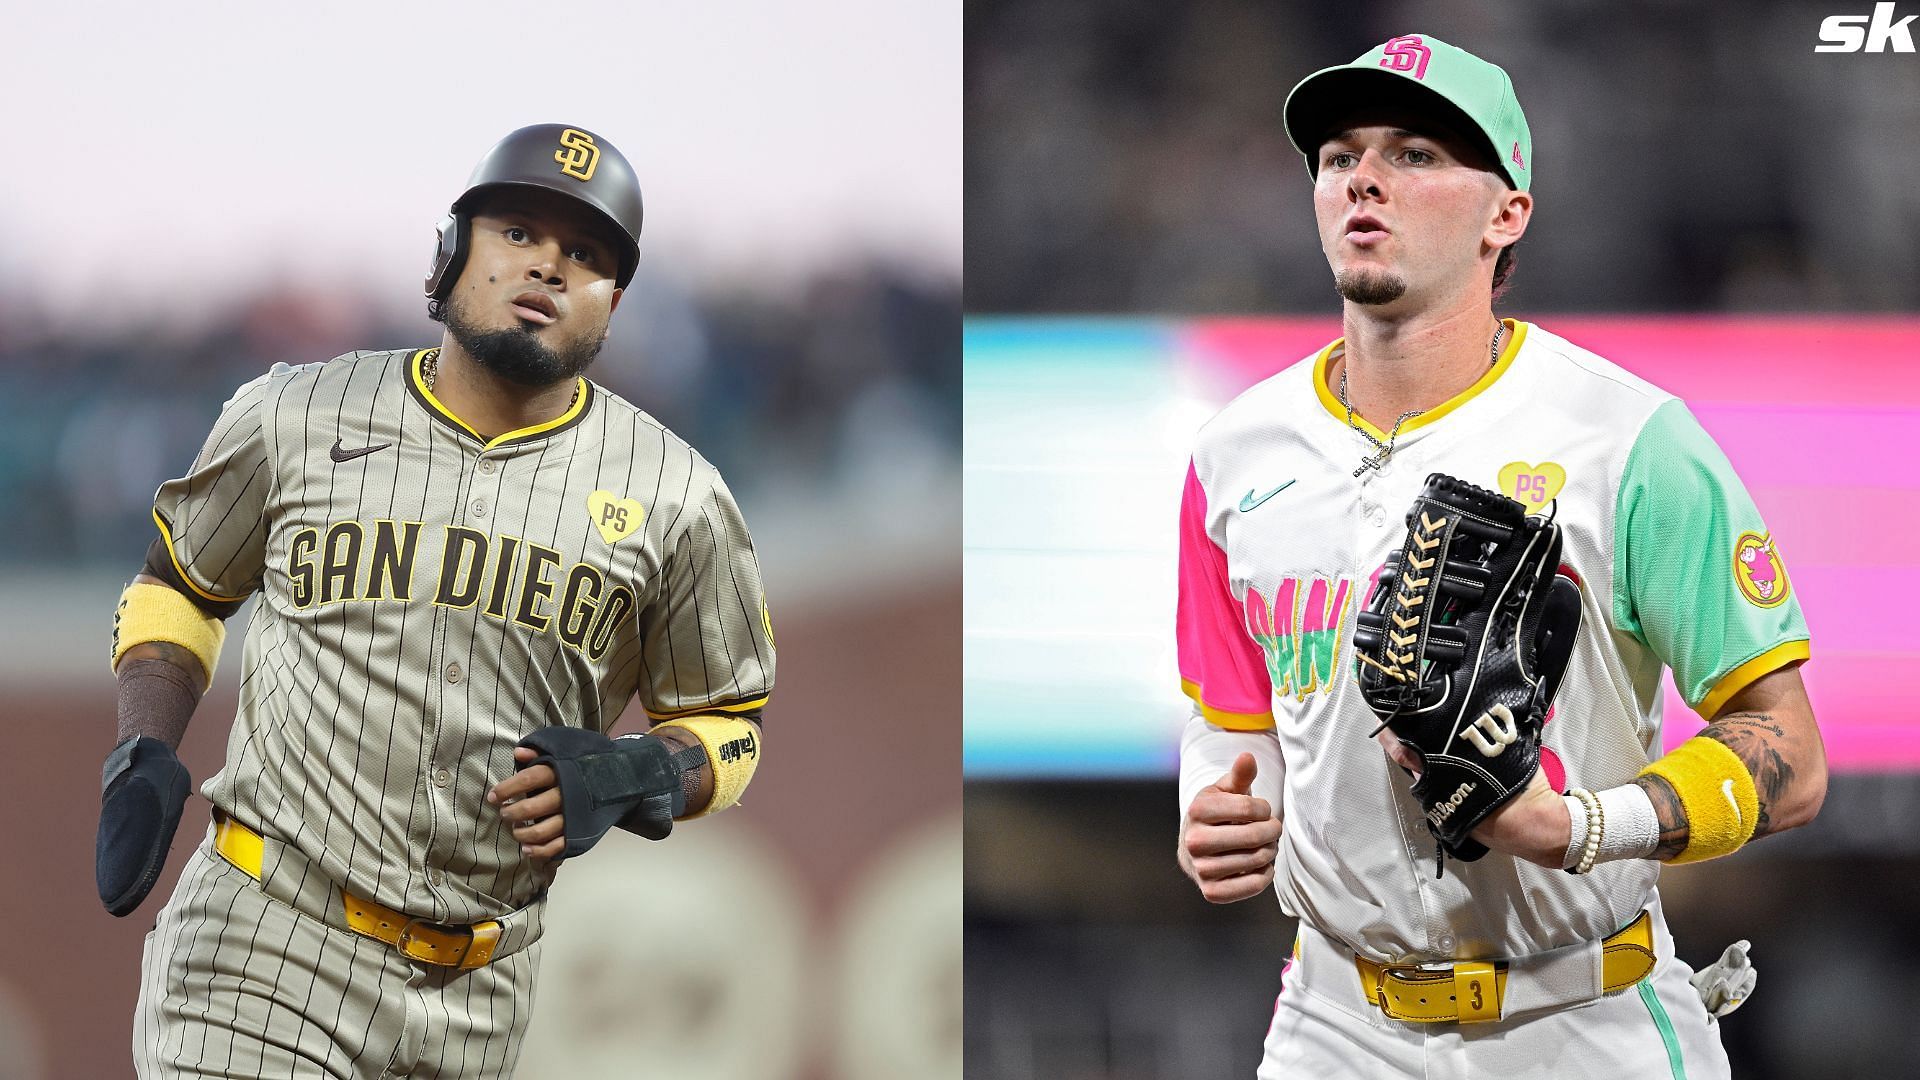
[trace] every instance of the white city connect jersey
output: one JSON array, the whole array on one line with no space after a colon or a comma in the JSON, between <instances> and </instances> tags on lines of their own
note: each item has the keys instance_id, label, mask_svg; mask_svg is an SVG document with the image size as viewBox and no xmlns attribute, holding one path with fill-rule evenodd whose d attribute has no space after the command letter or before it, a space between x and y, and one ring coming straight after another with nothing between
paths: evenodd
<instances>
[{"instance_id":1,"label":"white city connect jersey","mask_svg":"<svg viewBox=\"0 0 1920 1080\"><path fill-rule=\"evenodd\" d=\"M1373 448L1349 424L1324 375L1340 341L1248 390L1212 419L1198 437L1183 499L1178 627L1182 684L1207 722L1222 728L1273 733L1284 761L1283 832L1276 888L1284 910L1363 953L1401 961L1522 956L1607 936L1629 922L1652 898L1660 864L1647 860L1613 861L1579 877L1493 852L1474 863L1447 859L1444 877L1435 876L1435 845L1406 779L1369 735L1378 721L1356 686L1350 636L1383 562L1403 542L1406 512L1431 472L1445 472L1552 513L1565 534L1563 562L1582 583L1583 625L1546 729L1541 763L1555 790L1627 784L1660 750L1662 670L1670 666L1687 701L1706 716L1759 676L1808 656L1808 632L1774 541L1726 459L1678 399L1550 332L1512 321L1507 346L1487 374L1463 394L1405 424L1384 468L1354 472Z\"/></svg>"}]
</instances>

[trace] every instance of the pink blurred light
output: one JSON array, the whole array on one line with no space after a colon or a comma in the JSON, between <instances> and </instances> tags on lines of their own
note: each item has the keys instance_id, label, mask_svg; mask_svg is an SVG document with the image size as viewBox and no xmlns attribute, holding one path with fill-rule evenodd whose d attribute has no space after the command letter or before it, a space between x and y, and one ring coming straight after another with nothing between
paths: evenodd
<instances>
[{"instance_id":1,"label":"pink blurred light","mask_svg":"<svg viewBox=\"0 0 1920 1080\"><path fill-rule=\"evenodd\" d=\"M1913 449L1920 444L1920 318L1865 316L1773 317L1593 317L1542 318L1539 325L1684 398L1744 478L1776 538L1811 629L1813 658L1803 669L1833 767L1855 771L1920 770L1920 719L1908 688L1920 684L1920 623L1891 619L1875 601L1920 580L1920 472ZM1183 369L1226 398L1322 347L1342 332L1337 319L1223 319L1194 321L1182 329L1179 352ZM1672 748L1704 726L1668 683L1663 741Z\"/></svg>"}]
</instances>

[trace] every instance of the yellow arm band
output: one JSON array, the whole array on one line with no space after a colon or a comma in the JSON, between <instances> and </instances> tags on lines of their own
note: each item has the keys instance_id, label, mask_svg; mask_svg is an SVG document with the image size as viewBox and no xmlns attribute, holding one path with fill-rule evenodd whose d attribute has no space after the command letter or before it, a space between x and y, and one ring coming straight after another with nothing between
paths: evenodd
<instances>
[{"instance_id":1,"label":"yellow arm band","mask_svg":"<svg viewBox=\"0 0 1920 1080\"><path fill-rule=\"evenodd\" d=\"M213 674L224 642L225 628L221 620L209 616L176 590L164 585L136 582L123 591L115 613L111 665L117 669L125 653L136 645L151 642L168 642L186 649L201 662L207 687L212 685Z\"/></svg>"},{"instance_id":2,"label":"yellow arm band","mask_svg":"<svg viewBox=\"0 0 1920 1080\"><path fill-rule=\"evenodd\" d=\"M1654 774L1666 780L1676 793L1688 818L1689 845L1679 854L1665 861L1675 864L1698 862L1732 853L1750 840L1758 824L1759 806L1755 783L1744 762L1729 748L1713 738L1696 736L1642 770L1641 775Z\"/></svg>"},{"instance_id":3,"label":"yellow arm band","mask_svg":"<svg viewBox=\"0 0 1920 1080\"><path fill-rule=\"evenodd\" d=\"M705 750L713 778L712 796L704 809L686 817L702 817L736 804L754 774L760 751L759 735L751 723L738 717L715 715L700 715L660 722L652 730L673 726L693 734Z\"/></svg>"}]
</instances>

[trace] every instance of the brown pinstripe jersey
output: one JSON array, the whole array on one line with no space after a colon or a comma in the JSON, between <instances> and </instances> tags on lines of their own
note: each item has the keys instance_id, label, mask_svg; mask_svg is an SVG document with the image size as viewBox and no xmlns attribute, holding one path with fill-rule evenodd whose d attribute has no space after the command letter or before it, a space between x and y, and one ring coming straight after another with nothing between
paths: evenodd
<instances>
[{"instance_id":1,"label":"brown pinstripe jersey","mask_svg":"<svg viewBox=\"0 0 1920 1080\"><path fill-rule=\"evenodd\" d=\"M513 745L526 734L553 723L607 730L635 695L654 720L696 712L758 713L771 691L775 656L756 555L738 508L715 468L645 412L584 379L569 411L550 422L485 441L435 400L419 376L425 350L355 353L304 367L279 366L235 392L189 474L160 487L153 512L176 579L212 608L259 593L242 655L240 702L223 769L204 785L205 796L238 819L293 844L349 890L427 919L472 923L530 902L542 880L483 798L489 786L514 772Z\"/></svg>"}]
</instances>

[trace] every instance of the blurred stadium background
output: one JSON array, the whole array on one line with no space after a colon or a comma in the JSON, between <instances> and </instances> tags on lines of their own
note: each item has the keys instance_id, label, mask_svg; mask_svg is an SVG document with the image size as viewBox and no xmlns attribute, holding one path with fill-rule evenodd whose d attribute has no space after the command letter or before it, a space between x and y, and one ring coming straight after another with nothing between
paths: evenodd
<instances>
[{"instance_id":1,"label":"blurred stadium background","mask_svg":"<svg viewBox=\"0 0 1920 1080\"><path fill-rule=\"evenodd\" d=\"M437 343L420 291L436 222L492 141L518 125L563 119L601 132L635 163L648 205L641 266L590 376L654 414L722 468L755 533L783 655L767 728L772 754L745 806L652 845L622 833L559 875L523 1075L803 1080L960 1076L961 1041L959 636L960 10L860 0L706 8L593 2L535 10L505 3L394 5L352 0L318 10L226 5L40 7L12 12L0 95L12 103L0 183L0 495L11 522L0 534L0 696L18 766L0 917L16 934L0 959L0 1079L126 1076L142 936L208 821L207 803L194 797L156 897L125 921L101 911L90 880L100 761L114 741L113 684L104 664L113 603L150 541L153 488L188 464L229 393L276 361L317 362L349 350ZM236 697L225 668L182 747L197 784L218 769Z\"/></svg>"},{"instance_id":2,"label":"blurred stadium background","mask_svg":"<svg viewBox=\"0 0 1920 1080\"><path fill-rule=\"evenodd\" d=\"M1920 670L1920 638L1886 607L1919 569L1920 484L1908 463L1920 435L1920 186L1920 66L1913 55L1815 55L1820 19L1873 5L1594 2L1278 4L1240 0L968 0L965 432L966 1075L984 1080L1251 1077L1294 928L1270 899L1211 907L1174 868L1176 736L1186 709L1171 656L1175 510L1192 432L1234 393L1338 336L1338 304L1313 228L1307 173L1277 122L1282 100L1296 80L1400 33L1425 32L1491 57L1510 71L1534 129L1537 209L1500 314L1537 321L1682 394L1735 461L1781 540L1815 635L1806 672L1836 772L1817 822L1720 862L1665 873L1661 887L1682 956L1701 966L1737 937L1753 940L1759 990L1721 1029L1738 1077L1766 1080L1912 1076L1920 1047L1903 978L1919 939L1920 719L1904 688ZM1699 720L1670 700L1667 739L1697 731Z\"/></svg>"}]
</instances>

